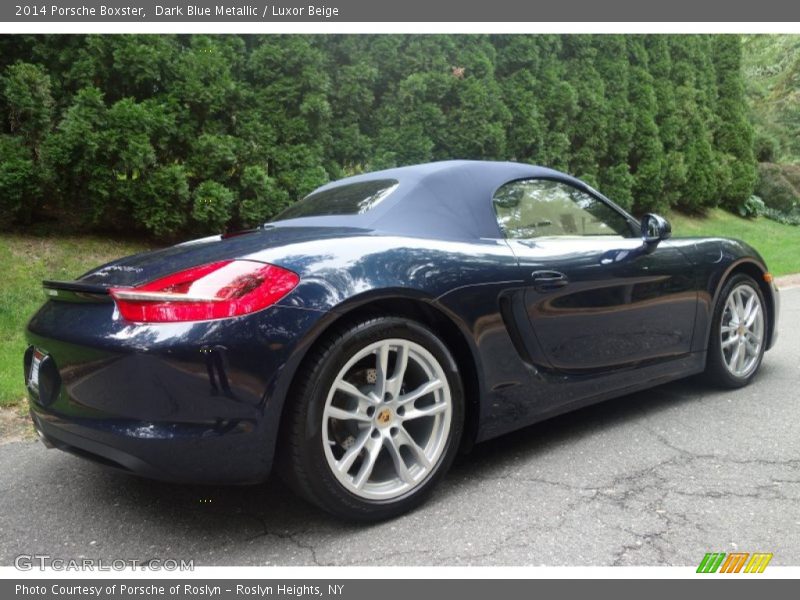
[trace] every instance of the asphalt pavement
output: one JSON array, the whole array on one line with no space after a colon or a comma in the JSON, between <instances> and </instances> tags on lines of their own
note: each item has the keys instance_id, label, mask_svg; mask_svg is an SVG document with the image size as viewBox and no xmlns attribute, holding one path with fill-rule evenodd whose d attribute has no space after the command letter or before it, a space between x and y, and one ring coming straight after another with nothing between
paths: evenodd
<instances>
[{"instance_id":1,"label":"asphalt pavement","mask_svg":"<svg viewBox=\"0 0 800 600\"><path fill-rule=\"evenodd\" d=\"M551 420L476 447L472 454L461 458L427 504L413 513L386 523L371 526L344 524L296 498L277 480L255 487L189 487L158 483L111 472L33 441L16 441L0 445L0 564L10 565L18 554L47 554L61 558L148 559L192 559L199 565L694 565L708 552L773 552L772 565L800 565L800 288L783 290L779 342L766 356L759 376L749 387L735 391L718 391L693 378L621 398Z\"/></svg>"}]
</instances>

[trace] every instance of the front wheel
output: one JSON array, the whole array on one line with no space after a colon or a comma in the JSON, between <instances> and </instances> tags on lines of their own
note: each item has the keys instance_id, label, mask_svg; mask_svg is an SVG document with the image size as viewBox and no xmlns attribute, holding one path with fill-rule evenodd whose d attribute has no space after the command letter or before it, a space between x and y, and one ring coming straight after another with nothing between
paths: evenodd
<instances>
[{"instance_id":1,"label":"front wheel","mask_svg":"<svg viewBox=\"0 0 800 600\"><path fill-rule=\"evenodd\" d=\"M339 328L314 350L299 373L285 439L290 449L284 471L291 486L304 497L338 516L361 520L376 520L395 516L418 505L451 464L458 447L464 422L463 393L455 361L444 343L424 325L396 317L378 317Z\"/></svg>"},{"instance_id":2,"label":"front wheel","mask_svg":"<svg viewBox=\"0 0 800 600\"><path fill-rule=\"evenodd\" d=\"M731 278L725 285L720 295L714 312L708 350L706 373L711 381L724 387L735 388L744 386L754 377L760 366L766 346L767 323L764 298L756 282L750 276L739 274Z\"/></svg>"}]
</instances>

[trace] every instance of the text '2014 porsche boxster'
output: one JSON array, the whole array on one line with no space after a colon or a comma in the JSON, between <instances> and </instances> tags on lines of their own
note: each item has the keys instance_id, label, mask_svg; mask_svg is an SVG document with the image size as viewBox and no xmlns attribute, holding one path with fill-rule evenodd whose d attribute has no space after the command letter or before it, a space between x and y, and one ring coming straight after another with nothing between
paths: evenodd
<instances>
[{"instance_id":1,"label":"text '2014 porsche boxster'","mask_svg":"<svg viewBox=\"0 0 800 600\"><path fill-rule=\"evenodd\" d=\"M127 472L176 482L243 483L264 481L275 465L297 493L339 517L367 520L391 517L417 505L445 473L459 449L588 404L701 372L722 387L745 386L757 373L765 351L775 343L779 296L761 256L743 242L718 238L671 238L670 223L655 214L638 221L582 181L549 169L516 163L448 161L359 175L325 185L255 231L202 239L114 261L69 282L44 281L47 301L28 324L24 366L33 422L45 443Z\"/></svg>"}]
</instances>

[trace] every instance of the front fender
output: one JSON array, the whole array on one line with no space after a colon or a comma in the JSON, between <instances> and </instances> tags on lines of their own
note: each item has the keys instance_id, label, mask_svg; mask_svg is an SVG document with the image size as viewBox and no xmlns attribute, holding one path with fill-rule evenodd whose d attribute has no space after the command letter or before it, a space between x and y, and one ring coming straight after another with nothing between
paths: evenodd
<instances>
[{"instance_id":1,"label":"front fender","mask_svg":"<svg viewBox=\"0 0 800 600\"><path fill-rule=\"evenodd\" d=\"M695 329L696 333L692 351L707 351L713 312L725 283L735 273L742 272L748 274L758 283L767 304L768 318L767 350L773 346L777 337L777 321L779 310L779 300L777 288L774 284L765 280L765 275L768 271L765 261L757 251L748 244L739 240L724 238L705 238L693 240L682 240L690 243L692 248L684 247L685 252L690 256L698 275L699 286L698 295L698 311Z\"/></svg>"}]
</instances>

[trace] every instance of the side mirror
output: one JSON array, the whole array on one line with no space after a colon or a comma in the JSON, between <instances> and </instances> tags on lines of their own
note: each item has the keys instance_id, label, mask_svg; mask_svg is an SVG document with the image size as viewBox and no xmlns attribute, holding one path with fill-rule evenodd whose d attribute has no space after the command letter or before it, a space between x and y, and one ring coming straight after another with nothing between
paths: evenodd
<instances>
[{"instance_id":1,"label":"side mirror","mask_svg":"<svg viewBox=\"0 0 800 600\"><path fill-rule=\"evenodd\" d=\"M670 223L664 218L656 214L648 213L642 217L640 226L643 244L650 251L654 250L660 241L670 239L672 232Z\"/></svg>"},{"instance_id":2,"label":"side mirror","mask_svg":"<svg viewBox=\"0 0 800 600\"><path fill-rule=\"evenodd\" d=\"M657 247L659 242L671 238L671 225L666 219L656 214L648 213L643 216L640 223L642 242L641 246L634 249L616 250L612 250L604 253L600 260L601 264L611 264L620 262L624 260L634 260L648 254L652 253Z\"/></svg>"}]
</instances>

